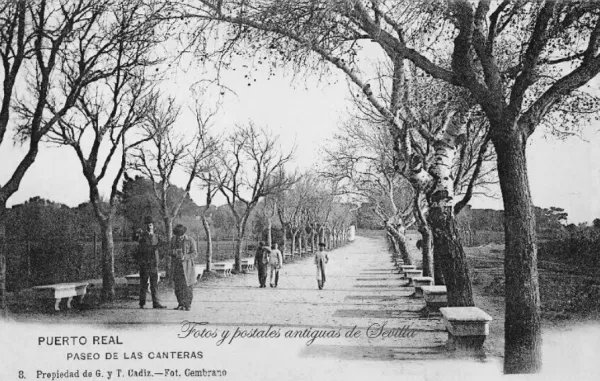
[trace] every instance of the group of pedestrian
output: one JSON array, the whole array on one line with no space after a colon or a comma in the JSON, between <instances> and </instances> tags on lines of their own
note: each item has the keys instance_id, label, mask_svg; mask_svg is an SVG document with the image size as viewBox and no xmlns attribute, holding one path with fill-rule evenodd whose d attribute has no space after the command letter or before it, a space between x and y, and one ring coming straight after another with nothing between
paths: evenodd
<instances>
[{"instance_id":1,"label":"group of pedestrian","mask_svg":"<svg viewBox=\"0 0 600 381\"><path fill-rule=\"evenodd\" d=\"M137 232L135 239L138 243L138 248L134 255L139 267L140 282L139 297L139 308L145 308L148 285L149 283L153 308L162 309L167 308L159 302L158 287L159 273L158 269L159 259L159 248L167 245L172 259L172 270L175 293L178 303L174 309L189 311L193 298L193 286L196 281L194 259L197 254L196 243L186 234L187 228L179 223L173 230L173 239L167 244L162 242L154 231L154 223L151 217L144 218L145 230ZM254 265L257 269L260 288L266 288L267 272L269 276L270 288L277 288L279 281L279 275L284 263L283 256L276 243L270 247L261 241L255 255ZM319 290L323 289L326 278L326 265L329 259L325 249L325 244L320 242L314 261L317 272L317 283Z\"/></svg>"},{"instance_id":2,"label":"group of pedestrian","mask_svg":"<svg viewBox=\"0 0 600 381\"><path fill-rule=\"evenodd\" d=\"M266 288L267 270L269 273L269 282L271 288L275 288L278 286L279 278L279 272L283 266L283 256L276 243L269 248L269 246L264 244L264 242L260 242L255 255L254 265L257 269L260 288Z\"/></svg>"},{"instance_id":3,"label":"group of pedestrian","mask_svg":"<svg viewBox=\"0 0 600 381\"><path fill-rule=\"evenodd\" d=\"M197 254L196 243L186 234L187 228L179 223L173 230L173 238L168 245L172 260L172 271L176 297L178 302L177 310L190 311L193 296L193 286L196 280L194 260ZM149 280L153 308L158 309L167 308L159 302L157 285L159 277L158 265L159 261L159 248L164 245L154 231L154 223L151 217L145 217L144 222L146 229L138 234L136 238L139 244L135 256L139 266L140 282L139 305L143 310L146 303L146 296Z\"/></svg>"},{"instance_id":4,"label":"group of pedestrian","mask_svg":"<svg viewBox=\"0 0 600 381\"><path fill-rule=\"evenodd\" d=\"M270 247L263 242L260 242L257 248L254 261L254 265L257 269L260 288L266 288L267 270L269 273L270 287L276 288L279 281L279 272L282 268L283 264L283 256L276 243ZM324 286L326 278L326 266L329 260L328 256L325 250L326 245L323 243L319 243L319 252L316 253L314 261L317 271L317 284L319 289L322 290Z\"/></svg>"}]
</instances>

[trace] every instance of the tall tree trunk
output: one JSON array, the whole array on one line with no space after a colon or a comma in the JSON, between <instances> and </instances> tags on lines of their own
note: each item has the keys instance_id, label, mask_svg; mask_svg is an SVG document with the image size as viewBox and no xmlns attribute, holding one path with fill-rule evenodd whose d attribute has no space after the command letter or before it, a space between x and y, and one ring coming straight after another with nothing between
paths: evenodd
<instances>
[{"instance_id":1,"label":"tall tree trunk","mask_svg":"<svg viewBox=\"0 0 600 381\"><path fill-rule=\"evenodd\" d=\"M100 222L102 257L102 299L107 301L114 300L115 296L115 284L114 261L114 244L113 235L112 218L108 217Z\"/></svg>"},{"instance_id":2,"label":"tall tree trunk","mask_svg":"<svg viewBox=\"0 0 600 381\"><path fill-rule=\"evenodd\" d=\"M205 215L203 214L201 218L202 218L202 222L205 232L207 238L206 259L206 271L210 272L212 268L213 249L212 246L212 238L210 226L207 219Z\"/></svg>"},{"instance_id":3,"label":"tall tree trunk","mask_svg":"<svg viewBox=\"0 0 600 381\"><path fill-rule=\"evenodd\" d=\"M291 251L292 255L295 255L296 244L296 240L297 230L296 232L294 228L291 233L292 233L291 242Z\"/></svg>"},{"instance_id":4,"label":"tall tree trunk","mask_svg":"<svg viewBox=\"0 0 600 381\"><path fill-rule=\"evenodd\" d=\"M426 276L433 277L436 285L443 284L443 277L441 276L441 271L436 271L435 270L435 263L433 253L433 244L432 233L427 223L419 225L418 230L421 235L421 241L422 263L423 275ZM439 272L440 274L438 277L437 273Z\"/></svg>"},{"instance_id":5,"label":"tall tree trunk","mask_svg":"<svg viewBox=\"0 0 600 381\"><path fill-rule=\"evenodd\" d=\"M173 218L169 217L163 217L163 221L165 229L165 235L169 244L172 240L173 232ZM165 266L166 278L171 279L171 256L163 252L165 250L161 248L161 255L164 259Z\"/></svg>"},{"instance_id":6,"label":"tall tree trunk","mask_svg":"<svg viewBox=\"0 0 600 381\"><path fill-rule=\"evenodd\" d=\"M433 242L431 229L426 219L421 203L422 198L420 192L417 191L413 203L414 216L415 216L418 226L418 230L421 235L421 246L423 275L433 277L434 279L434 284L439 285L444 285L442 272L438 265L434 260Z\"/></svg>"},{"instance_id":7,"label":"tall tree trunk","mask_svg":"<svg viewBox=\"0 0 600 381\"><path fill-rule=\"evenodd\" d=\"M394 247L397 251L397 255L398 253L406 265L410 265L413 263L408 253L408 250L406 244L406 240L405 236L398 231L395 227L388 222L387 221L385 227L389 234L392 240Z\"/></svg>"},{"instance_id":8,"label":"tall tree trunk","mask_svg":"<svg viewBox=\"0 0 600 381\"><path fill-rule=\"evenodd\" d=\"M268 224L267 227L268 231L267 232L267 236L268 246L271 247L272 247L273 242L272 241L272 222L270 217L266 220L268 220Z\"/></svg>"},{"instance_id":9,"label":"tall tree trunk","mask_svg":"<svg viewBox=\"0 0 600 381\"><path fill-rule=\"evenodd\" d=\"M529 186L525 149L526 149L526 138L518 134L514 134L493 137L493 142L497 153L498 173L503 197L505 238L505 345L504 372L508 374L535 373L541 369L541 350L540 303L537 263L537 246L535 230L535 220Z\"/></svg>"},{"instance_id":10,"label":"tall tree trunk","mask_svg":"<svg viewBox=\"0 0 600 381\"><path fill-rule=\"evenodd\" d=\"M5 243L6 239L6 231L5 229L6 225L5 221L6 211L6 207L4 203L0 207L0 316L5 317L8 315L7 305L6 298L6 276L7 268Z\"/></svg>"},{"instance_id":11,"label":"tall tree trunk","mask_svg":"<svg viewBox=\"0 0 600 381\"><path fill-rule=\"evenodd\" d=\"M287 229L286 224L283 224L282 229L282 241L283 239L281 251L283 255L286 251L287 247Z\"/></svg>"},{"instance_id":12,"label":"tall tree trunk","mask_svg":"<svg viewBox=\"0 0 600 381\"><path fill-rule=\"evenodd\" d=\"M430 208L428 220L433 232L434 263L440 264L436 269L441 270L447 290L448 306L474 306L473 295L466 256L459 238L452 206L447 204L446 206L433 206Z\"/></svg>"},{"instance_id":13,"label":"tall tree trunk","mask_svg":"<svg viewBox=\"0 0 600 381\"><path fill-rule=\"evenodd\" d=\"M440 133L442 134L434 143L435 153L432 166L426 172L422 157L414 156L411 160L411 166L412 170L411 181L417 190L426 190L429 207L428 221L433 233L434 263L434 273L441 270L447 289L448 305L453 306L473 306L474 304L467 260L459 237L453 210L454 189L452 175L452 168L458 141L464 126L459 122L453 122L454 112L449 112Z\"/></svg>"},{"instance_id":14,"label":"tall tree trunk","mask_svg":"<svg viewBox=\"0 0 600 381\"><path fill-rule=\"evenodd\" d=\"M237 273L242 272L241 263L242 249L243 241L245 233L245 230L243 226L238 227L238 228L236 240L235 251L234 264L234 268Z\"/></svg>"}]
</instances>

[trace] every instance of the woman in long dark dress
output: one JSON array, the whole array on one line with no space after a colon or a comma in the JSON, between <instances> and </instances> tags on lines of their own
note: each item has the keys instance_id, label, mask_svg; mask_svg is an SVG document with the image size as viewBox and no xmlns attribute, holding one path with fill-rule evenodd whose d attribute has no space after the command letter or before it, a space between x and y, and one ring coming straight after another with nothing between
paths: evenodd
<instances>
[{"instance_id":1,"label":"woman in long dark dress","mask_svg":"<svg viewBox=\"0 0 600 381\"><path fill-rule=\"evenodd\" d=\"M197 255L196 246L194 240L189 237L185 234L187 230L185 226L178 224L173 231L174 235L171 242L171 246L173 270L173 277L176 297L178 302L177 310L190 310L193 297L193 286L196 281L196 277L194 265L194 259Z\"/></svg>"}]
</instances>

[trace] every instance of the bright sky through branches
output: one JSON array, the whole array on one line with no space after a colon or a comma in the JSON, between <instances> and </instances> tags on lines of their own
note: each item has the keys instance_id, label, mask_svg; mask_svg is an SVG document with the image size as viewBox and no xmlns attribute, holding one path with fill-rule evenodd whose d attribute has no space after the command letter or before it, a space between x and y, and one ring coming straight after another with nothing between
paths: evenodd
<instances>
[{"instance_id":1,"label":"bright sky through branches","mask_svg":"<svg viewBox=\"0 0 600 381\"><path fill-rule=\"evenodd\" d=\"M278 135L285 151L296 145L294 164L303 170L318 162L319 147L331 139L340 120L346 117L346 111L351 105L347 85L344 76L334 73L329 84L321 82L314 78L292 80L292 76L279 74L269 79L267 74L260 71L254 72L239 65L236 70L225 71L221 82L237 94L227 92L213 131L219 133L228 132L230 125L245 123L250 119L260 126L265 126ZM528 162L534 204L541 207L557 206L564 208L569 214L569 222L590 221L600 216L600 203L597 196L600 192L600 151L596 147L600 147L600 126L589 126L584 133L585 141L576 138L560 141L539 129L529 141ZM44 146L32 167L25 177L18 192L9 201L9 206L23 202L34 195L72 206L88 201L88 188L74 153L69 147L51 148ZM202 76L201 70L178 74L163 85L164 91L176 96L183 106L178 127L193 126L195 120L188 107L193 106L192 93L188 88ZM0 182L5 182L25 152L24 147L7 145L0 153ZM471 203L476 208L501 208L501 200L475 197ZM205 200L202 193L194 186L191 197L200 205ZM176 184L183 187L183 179L176 178ZM107 193L108 185L104 183L103 192ZM224 201L217 198L216 203L221 205ZM207 106L212 106L211 99L207 99Z\"/></svg>"}]
</instances>

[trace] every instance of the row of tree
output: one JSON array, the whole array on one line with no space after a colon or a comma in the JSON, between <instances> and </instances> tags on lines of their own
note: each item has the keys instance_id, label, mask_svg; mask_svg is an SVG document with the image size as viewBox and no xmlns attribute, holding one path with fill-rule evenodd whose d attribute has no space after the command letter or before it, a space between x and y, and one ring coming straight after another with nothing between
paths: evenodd
<instances>
[{"instance_id":1,"label":"row of tree","mask_svg":"<svg viewBox=\"0 0 600 381\"><path fill-rule=\"evenodd\" d=\"M534 373L541 369L541 334L535 222L526 165L527 140L540 125L550 126L556 133L571 134L582 120L576 115L595 116L598 102L589 92L577 91L600 72L600 6L598 2L561 1L481 0L475 2L463 0L418 2L345 0L324 2L308 1L282 2L278 1L198 0L184 5L178 14L191 41L201 40L198 36L228 26L230 38L220 51L222 59L237 54L268 56L275 62L313 71L335 68L344 73L366 101L371 112L385 122L395 157L394 169L408 179L419 198L424 197L428 207L427 221L432 230L434 250L447 286L450 306L474 305L465 256L456 230L455 211L462 204L454 202L453 159L460 150L465 128L473 119L481 118L487 126L481 137L484 144L476 151L485 155L485 145L492 142L504 205L506 301L504 369L506 373ZM437 92L424 88L411 92L405 80L406 72L438 82L449 96L440 113L431 115L431 109L410 107L419 91L435 98ZM463 93L468 101L458 108L450 94ZM388 68L383 76L370 80L379 67ZM378 49L381 59L374 59L369 46ZM199 52L205 52L205 44L193 44ZM430 151L421 149L423 139ZM433 160L429 162L427 153L433 151Z\"/></svg>"}]
</instances>

